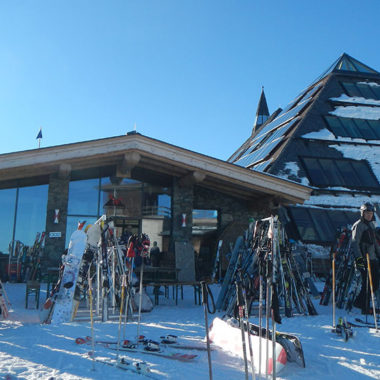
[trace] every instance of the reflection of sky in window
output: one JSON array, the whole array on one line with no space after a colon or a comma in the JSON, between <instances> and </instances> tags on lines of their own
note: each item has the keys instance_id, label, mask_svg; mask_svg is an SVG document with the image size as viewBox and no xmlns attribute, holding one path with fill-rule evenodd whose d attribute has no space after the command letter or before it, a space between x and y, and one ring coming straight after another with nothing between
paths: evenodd
<instances>
[{"instance_id":1,"label":"reflection of sky in window","mask_svg":"<svg viewBox=\"0 0 380 380\"><path fill-rule=\"evenodd\" d=\"M193 217L194 219L201 218L217 218L217 210L204 210L197 209L193 210Z\"/></svg>"},{"instance_id":2,"label":"reflection of sky in window","mask_svg":"<svg viewBox=\"0 0 380 380\"><path fill-rule=\"evenodd\" d=\"M69 187L68 215L89 215L98 216L99 186L99 179L87 179L89 180L71 181Z\"/></svg>"},{"instance_id":3,"label":"reflection of sky in window","mask_svg":"<svg viewBox=\"0 0 380 380\"><path fill-rule=\"evenodd\" d=\"M67 219L66 236L65 243L65 247L68 248L68 247L72 233L77 230L79 220L81 222L86 221L85 226L84 224L84 229L90 224L94 224L98 218L97 217L79 216L68 216Z\"/></svg>"},{"instance_id":4,"label":"reflection of sky in window","mask_svg":"<svg viewBox=\"0 0 380 380\"><path fill-rule=\"evenodd\" d=\"M16 196L16 189L6 189L4 190L0 190L0 228L1 232L0 237L0 252L4 253L8 253L8 246L12 239L12 235L14 219L15 204Z\"/></svg>"},{"instance_id":5,"label":"reflection of sky in window","mask_svg":"<svg viewBox=\"0 0 380 380\"><path fill-rule=\"evenodd\" d=\"M37 186L21 188L19 190L16 225L15 240L19 240L26 245L30 246L34 244L37 232L42 232L45 230L46 222L46 214L48 194L48 185L43 185L41 186Z\"/></svg>"},{"instance_id":6,"label":"reflection of sky in window","mask_svg":"<svg viewBox=\"0 0 380 380\"><path fill-rule=\"evenodd\" d=\"M159 194L158 197L158 215L162 215L167 216L171 214L171 197L167 194Z\"/></svg>"}]
</instances>

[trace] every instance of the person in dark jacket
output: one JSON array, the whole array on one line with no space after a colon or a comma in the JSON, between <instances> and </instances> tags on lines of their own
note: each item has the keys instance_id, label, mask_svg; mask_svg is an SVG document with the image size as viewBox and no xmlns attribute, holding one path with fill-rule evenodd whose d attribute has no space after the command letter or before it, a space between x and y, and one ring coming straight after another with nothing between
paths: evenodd
<instances>
[{"instance_id":1,"label":"person in dark jacket","mask_svg":"<svg viewBox=\"0 0 380 380\"><path fill-rule=\"evenodd\" d=\"M362 279L362 285L361 290L355 301L354 306L360 308L363 314L370 314L370 288L368 274L367 254L369 255L374 293L376 292L379 286L379 272L380 246L376 238L374 220L375 222L375 207L369 202L365 202L360 208L361 216L359 220L355 222L352 228L352 247L355 260L356 266L360 271Z\"/></svg>"},{"instance_id":2,"label":"person in dark jacket","mask_svg":"<svg viewBox=\"0 0 380 380\"><path fill-rule=\"evenodd\" d=\"M161 260L160 254L160 250L158 246L156 241L153 242L153 246L150 250L150 253L151 263L153 267L159 267L160 263L160 258Z\"/></svg>"}]
</instances>

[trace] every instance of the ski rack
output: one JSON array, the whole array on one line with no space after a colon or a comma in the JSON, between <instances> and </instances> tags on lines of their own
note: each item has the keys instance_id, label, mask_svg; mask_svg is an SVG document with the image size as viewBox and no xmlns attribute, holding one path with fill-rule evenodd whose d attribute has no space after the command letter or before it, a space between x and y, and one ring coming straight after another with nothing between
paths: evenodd
<instances>
[{"instance_id":1,"label":"ski rack","mask_svg":"<svg viewBox=\"0 0 380 380\"><path fill-rule=\"evenodd\" d=\"M256 221L254 229L251 224L243 237L239 236L232 251L231 258L216 305L218 311L225 311L227 315L232 316L236 305L236 289L234 285L238 272L242 272L242 284L247 294L249 316L255 308L260 308L260 295L258 283L262 282L264 295L268 286L274 289L276 301L278 298L277 311L278 315L284 315L288 317L299 315L317 315L309 293L308 283L301 272L293 254L291 244L277 215ZM272 273L267 272L268 265L272 267L273 276L268 285L267 279ZM268 298L267 303L271 303ZM271 312L267 310L265 314Z\"/></svg>"}]
</instances>

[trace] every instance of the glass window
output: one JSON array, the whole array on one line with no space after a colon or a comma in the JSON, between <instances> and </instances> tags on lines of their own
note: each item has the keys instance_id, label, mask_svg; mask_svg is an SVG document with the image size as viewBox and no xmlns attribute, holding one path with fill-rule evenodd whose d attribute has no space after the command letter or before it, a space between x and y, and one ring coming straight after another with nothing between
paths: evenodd
<instances>
[{"instance_id":1,"label":"glass window","mask_svg":"<svg viewBox=\"0 0 380 380\"><path fill-rule=\"evenodd\" d=\"M210 231L217 229L218 225L218 214L217 210L194 209L192 214L193 222L193 228L192 230L193 234L203 234Z\"/></svg>"},{"instance_id":2,"label":"glass window","mask_svg":"<svg viewBox=\"0 0 380 380\"><path fill-rule=\"evenodd\" d=\"M91 217L78 215L79 216L68 216L67 219L66 232L65 247L67 248L69 244L72 233L77 230L79 221L81 222L86 221L84 228L89 225L94 223L99 218L95 217Z\"/></svg>"},{"instance_id":3,"label":"glass window","mask_svg":"<svg viewBox=\"0 0 380 380\"><path fill-rule=\"evenodd\" d=\"M352 119L348 118L340 118L340 120L344 127L348 133L347 137L348 136L352 138L364 138L358 129L357 125L354 123Z\"/></svg>"},{"instance_id":4,"label":"glass window","mask_svg":"<svg viewBox=\"0 0 380 380\"><path fill-rule=\"evenodd\" d=\"M344 182L342 177L340 174L338 169L335 164L333 160L329 159L319 159L320 164L324 172L324 174L327 178L330 186L338 186L343 184Z\"/></svg>"},{"instance_id":5,"label":"glass window","mask_svg":"<svg viewBox=\"0 0 380 380\"><path fill-rule=\"evenodd\" d=\"M303 241L319 241L320 238L317 232L311 219L307 209L303 208L291 208L291 214L300 236Z\"/></svg>"},{"instance_id":6,"label":"glass window","mask_svg":"<svg viewBox=\"0 0 380 380\"><path fill-rule=\"evenodd\" d=\"M37 233L45 231L46 223L46 216L48 193L48 185L44 185L40 186L36 186L21 188L19 190L15 236L15 240L20 240L23 244L28 246L33 245Z\"/></svg>"},{"instance_id":7,"label":"glass window","mask_svg":"<svg viewBox=\"0 0 380 380\"><path fill-rule=\"evenodd\" d=\"M372 130L377 137L377 139L380 139L380 120L367 120L368 123L372 129Z\"/></svg>"},{"instance_id":8,"label":"glass window","mask_svg":"<svg viewBox=\"0 0 380 380\"><path fill-rule=\"evenodd\" d=\"M303 158L304 163L310 179L313 184L314 185L321 186L325 186L329 185L329 182L324 174L320 165L319 164L317 159L311 158Z\"/></svg>"},{"instance_id":9,"label":"glass window","mask_svg":"<svg viewBox=\"0 0 380 380\"><path fill-rule=\"evenodd\" d=\"M342 84L347 93L350 97L363 97L362 93L361 93L355 85L354 83L347 82L343 82Z\"/></svg>"},{"instance_id":10,"label":"glass window","mask_svg":"<svg viewBox=\"0 0 380 380\"><path fill-rule=\"evenodd\" d=\"M334 238L334 227L329 218L328 217L327 213L325 210L317 209L309 209L310 215L313 222L318 233L322 240L327 241L332 241Z\"/></svg>"},{"instance_id":11,"label":"glass window","mask_svg":"<svg viewBox=\"0 0 380 380\"><path fill-rule=\"evenodd\" d=\"M335 117L327 116L325 117L328 124L333 133L337 136L350 137L350 135L345 129L342 125L339 119L340 118Z\"/></svg>"},{"instance_id":12,"label":"glass window","mask_svg":"<svg viewBox=\"0 0 380 380\"><path fill-rule=\"evenodd\" d=\"M353 226L352 225L360 218L360 213L358 212L345 211L345 214L347 218L349 221L349 225Z\"/></svg>"},{"instance_id":13,"label":"glass window","mask_svg":"<svg viewBox=\"0 0 380 380\"><path fill-rule=\"evenodd\" d=\"M13 238L13 232L15 211L16 197L16 189L5 189L0 191L0 227L1 231L0 236L0 251L4 254L8 254L8 248Z\"/></svg>"},{"instance_id":14,"label":"glass window","mask_svg":"<svg viewBox=\"0 0 380 380\"><path fill-rule=\"evenodd\" d=\"M359 179L355 173L351 164L350 161L346 160L336 160L336 164L339 169L342 176L344 180L344 185L348 187L360 188L361 184Z\"/></svg>"},{"instance_id":15,"label":"glass window","mask_svg":"<svg viewBox=\"0 0 380 380\"><path fill-rule=\"evenodd\" d=\"M371 86L364 84L358 83L356 84L360 91L362 93L365 98L370 99L376 99L375 96L375 95L371 89Z\"/></svg>"},{"instance_id":16,"label":"glass window","mask_svg":"<svg viewBox=\"0 0 380 380\"><path fill-rule=\"evenodd\" d=\"M360 132L364 139L369 140L377 139L375 134L370 127L366 120L360 119L354 119L355 124L357 125Z\"/></svg>"},{"instance_id":17,"label":"glass window","mask_svg":"<svg viewBox=\"0 0 380 380\"><path fill-rule=\"evenodd\" d=\"M99 210L98 206L99 200L99 185L100 187L99 177L94 179L90 179L75 181L71 181L69 185L68 215L86 215L99 216Z\"/></svg>"},{"instance_id":18,"label":"glass window","mask_svg":"<svg viewBox=\"0 0 380 380\"><path fill-rule=\"evenodd\" d=\"M354 169L356 174L360 181L361 185L361 187L367 187L378 188L379 184L377 180L371 171L365 161L351 161L351 163Z\"/></svg>"},{"instance_id":19,"label":"glass window","mask_svg":"<svg viewBox=\"0 0 380 380\"><path fill-rule=\"evenodd\" d=\"M350 224L350 220L347 217L344 211L336 210L332 211L329 211L329 215L331 222L333 226L333 232L335 236L337 230Z\"/></svg>"},{"instance_id":20,"label":"glass window","mask_svg":"<svg viewBox=\"0 0 380 380\"><path fill-rule=\"evenodd\" d=\"M375 99L380 100L380 86L371 86L371 88L375 95Z\"/></svg>"}]
</instances>

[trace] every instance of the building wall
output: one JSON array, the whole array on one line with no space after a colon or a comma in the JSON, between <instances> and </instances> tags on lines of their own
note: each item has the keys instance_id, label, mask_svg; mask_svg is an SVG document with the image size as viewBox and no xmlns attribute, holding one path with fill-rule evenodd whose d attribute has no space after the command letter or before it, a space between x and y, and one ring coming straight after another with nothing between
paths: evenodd
<instances>
[{"instance_id":1,"label":"building wall","mask_svg":"<svg viewBox=\"0 0 380 380\"><path fill-rule=\"evenodd\" d=\"M67 216L68 198L70 177L61 178L56 174L51 174L49 182L48 200L46 218L46 233L44 255L44 266L56 266L60 261L61 256L65 250L66 228ZM54 217L56 208L59 210L59 222L54 224ZM61 237L50 237L51 232L61 233Z\"/></svg>"}]
</instances>

